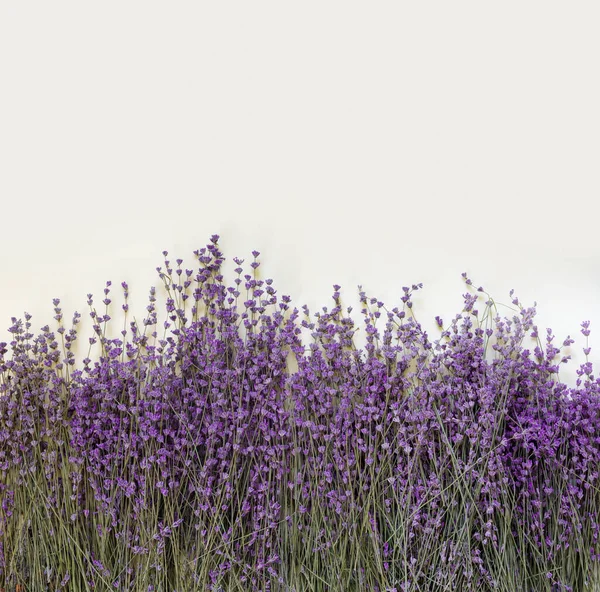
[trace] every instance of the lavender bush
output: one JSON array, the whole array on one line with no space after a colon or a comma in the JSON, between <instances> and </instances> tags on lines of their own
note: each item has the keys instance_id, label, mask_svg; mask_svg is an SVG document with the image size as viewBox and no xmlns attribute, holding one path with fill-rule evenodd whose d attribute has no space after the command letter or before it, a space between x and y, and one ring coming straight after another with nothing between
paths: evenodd
<instances>
[{"instance_id":1,"label":"lavender bush","mask_svg":"<svg viewBox=\"0 0 600 592\"><path fill-rule=\"evenodd\" d=\"M421 285L403 288L402 305L389 311L383 303L360 292L367 344L360 351L354 344L355 323L341 305L339 285L334 286L334 307L315 314L291 307L290 297L278 297L271 279L260 279L257 251L246 275L238 258L234 284L227 286L221 271L224 260L215 234L207 247L195 252L200 270L181 269L182 259L157 269L166 291L166 321L159 326L156 290L152 289L144 321L125 323L120 339L108 337L111 283L104 289L104 313L97 312L92 295L87 295L95 334L88 354L77 367L74 351L80 314L75 313L70 330L65 328L59 300L54 300L56 331L47 326L34 338L30 320L13 320L11 344L0 343L0 588L4 590L139 591L358 591L399 592L451 590L584 591L598 585L600 386L589 362L581 365L576 389L558 382L558 364L568 362L549 330L543 345L534 322L535 308L525 308L514 297L512 318L499 316L496 303L463 274L468 287L462 312L447 326L437 317L442 337L432 343L413 314L411 296ZM302 346L302 327L311 334L312 343ZM537 340L532 352L523 346L526 336ZM123 282L124 310L128 314L128 286ZM475 308L483 295L484 310Z\"/></svg>"}]
</instances>

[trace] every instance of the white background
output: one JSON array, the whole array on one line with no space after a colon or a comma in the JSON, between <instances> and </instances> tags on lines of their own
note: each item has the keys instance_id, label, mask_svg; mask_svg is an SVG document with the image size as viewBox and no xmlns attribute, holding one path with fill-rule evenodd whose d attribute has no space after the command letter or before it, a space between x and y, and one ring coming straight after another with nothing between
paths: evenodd
<instances>
[{"instance_id":1,"label":"white background","mask_svg":"<svg viewBox=\"0 0 600 592\"><path fill-rule=\"evenodd\" d=\"M226 256L251 258L252 249L261 250L262 270L298 306L331 306L332 284L340 283L345 304L357 304L357 283L392 307L400 304L401 286L423 281L425 287L415 302L417 317L435 337L434 315L441 314L447 321L462 308L462 270L500 301L509 304L511 287L526 306L538 302L540 329L551 325L561 343L568 333L576 339L572 361L560 377L571 384L585 341L578 331L582 320L591 320L592 362L599 359L594 330L600 327L600 280L597 201L600 196L600 5L596 2L310 2L27 2L0 2L0 200L1 250L0 339L9 340L10 317L32 312L35 330L53 319L51 298L61 297L68 326L73 309L87 315L86 294L91 291L100 302L105 281L129 281L135 314L143 317L148 288L155 283L164 248L191 267L194 251L217 233ZM121 302L115 290L114 318Z\"/></svg>"}]
</instances>

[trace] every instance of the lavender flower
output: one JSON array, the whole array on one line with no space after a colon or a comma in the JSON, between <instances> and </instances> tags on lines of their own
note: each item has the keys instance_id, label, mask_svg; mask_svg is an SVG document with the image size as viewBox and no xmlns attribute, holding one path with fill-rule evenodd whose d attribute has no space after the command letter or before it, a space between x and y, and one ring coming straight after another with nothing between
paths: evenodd
<instances>
[{"instance_id":1,"label":"lavender flower","mask_svg":"<svg viewBox=\"0 0 600 592\"><path fill-rule=\"evenodd\" d=\"M306 306L303 321L288 295L279 296L271 279L261 280L257 250L247 274L237 257L234 282L227 286L221 269L224 262L216 234L205 248L194 251L199 270L185 269L180 258L173 269L167 257L157 271L164 286L166 320L160 319L156 288L150 288L146 318L125 324L119 338L108 338L111 281L104 287L104 315L94 309L93 294L87 298L95 336L79 367L74 349L80 315L75 313L70 331L64 325L59 299L53 301L57 331L45 326L37 337L29 332L31 315L12 320L10 344L0 343L0 589L26 582L30 589L116 590L299 590L303 589L358 590L582 590L599 578L600 383L588 361L579 368L576 389L557 381L559 349L550 330L543 345L534 322L535 307L525 309L511 292L515 315L501 318L485 289L464 293L464 309L448 324L435 317L442 334L433 343L414 316L412 296L423 284L403 287L399 304L391 309L358 287L367 343L363 351L354 346L355 321L342 306L341 285L333 285L333 306L311 316ZM526 335L539 339L533 352L521 346ZM130 286L121 282L127 315ZM302 328L310 332L311 343L302 343ZM478 308L481 293L487 295L483 311ZM580 325L587 340L590 322ZM474 284L463 274L468 291Z\"/></svg>"}]
</instances>

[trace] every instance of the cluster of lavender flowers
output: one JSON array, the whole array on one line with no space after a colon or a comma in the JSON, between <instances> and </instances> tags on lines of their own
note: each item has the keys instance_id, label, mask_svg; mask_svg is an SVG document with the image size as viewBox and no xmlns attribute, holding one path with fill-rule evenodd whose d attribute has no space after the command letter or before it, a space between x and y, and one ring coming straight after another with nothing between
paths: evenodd
<instances>
[{"instance_id":1,"label":"cluster of lavender flowers","mask_svg":"<svg viewBox=\"0 0 600 592\"><path fill-rule=\"evenodd\" d=\"M57 330L46 326L36 338L31 332L31 316L13 320L11 344L0 343L0 589L159 591L222 590L411 592L418 590L591 590L599 558L600 383L588 362L580 367L576 389L558 381L559 364L567 362L549 330L543 345L534 322L535 308L524 308L515 297L513 318L500 317L493 300L465 276L464 310L447 326L437 317L442 336L433 343L414 317L411 296L421 285L403 288L402 306L391 309L360 291L366 338L364 350L355 347L351 309L342 310L339 285L334 286L334 307L315 314L292 307L289 296L278 297L271 279L260 279L257 251L246 275L238 258L234 284L227 287L222 274L223 257L215 234L207 247L196 251L198 272L166 262L158 271L166 292L166 319L159 330L156 290L152 287L145 320L125 325L120 338L108 338L111 282L104 289L105 314L99 314L88 294L98 359L85 358L78 368L74 352L80 315L75 313L70 330L65 329L59 300L54 301ZM537 341L533 352L522 346L526 336ZM128 314L128 286L123 282L124 312ZM302 345L302 328L311 333L311 344ZM483 313L475 308L482 294L487 297Z\"/></svg>"}]
</instances>

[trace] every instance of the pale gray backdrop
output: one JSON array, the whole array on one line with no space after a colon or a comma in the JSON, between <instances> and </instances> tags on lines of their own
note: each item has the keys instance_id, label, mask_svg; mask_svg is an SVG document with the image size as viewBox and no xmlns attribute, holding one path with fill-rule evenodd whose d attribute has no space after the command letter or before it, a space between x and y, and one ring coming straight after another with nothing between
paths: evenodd
<instances>
[{"instance_id":1,"label":"pale gray backdrop","mask_svg":"<svg viewBox=\"0 0 600 592\"><path fill-rule=\"evenodd\" d=\"M464 270L502 302L511 303L507 292L513 287L526 306L538 302L540 327L553 326L559 341L572 334L574 363L583 361L579 322L591 319L591 361L599 360L595 330L600 331L598 217L600 137L600 5L596 2L312 2L56 2L5 2L0 4L0 175L1 255L0 338L7 339L10 317L31 311L36 329L52 319L52 297L63 300L67 322L75 309L87 315L86 292L93 292L99 302L105 279L130 282L134 313L141 317L163 248L191 264L193 252L218 232L225 255L250 258L253 248L262 252L263 270L298 305L329 306L333 283L341 283L346 304L357 304L357 283L392 307L400 303L401 286L424 281L424 290L416 302L418 319L435 335L434 315L448 319L461 308ZM575 364L560 375L573 384Z\"/></svg>"}]
</instances>

